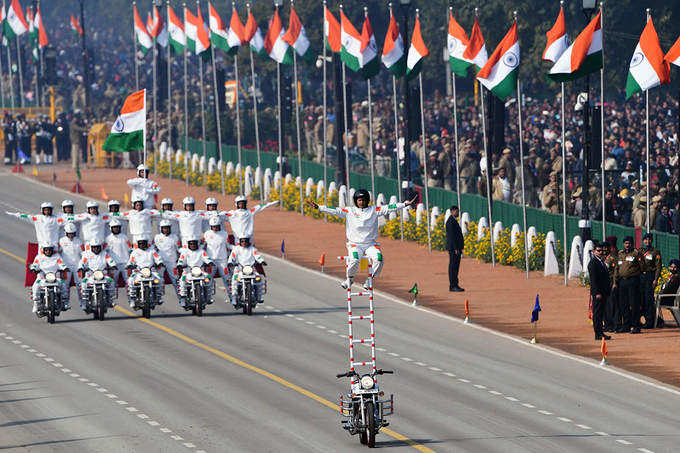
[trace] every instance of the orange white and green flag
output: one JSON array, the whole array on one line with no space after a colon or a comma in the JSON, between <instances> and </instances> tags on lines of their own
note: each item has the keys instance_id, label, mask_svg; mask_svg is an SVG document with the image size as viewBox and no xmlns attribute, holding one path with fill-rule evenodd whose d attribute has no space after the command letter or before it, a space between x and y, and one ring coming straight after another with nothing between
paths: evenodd
<instances>
[{"instance_id":1,"label":"orange white and green flag","mask_svg":"<svg viewBox=\"0 0 680 453\"><path fill-rule=\"evenodd\" d=\"M125 152L144 149L146 116L146 95L145 90L140 90L128 96L124 103L119 115L112 127L111 132L107 138L103 146L103 150L110 151Z\"/></svg>"},{"instance_id":2,"label":"orange white and green flag","mask_svg":"<svg viewBox=\"0 0 680 453\"><path fill-rule=\"evenodd\" d=\"M489 58L485 66L481 69L477 75L479 82L496 95L499 99L504 100L516 89L520 57L520 50L517 31L517 24L515 21L503 39Z\"/></svg>"},{"instance_id":3,"label":"orange white and green flag","mask_svg":"<svg viewBox=\"0 0 680 453\"><path fill-rule=\"evenodd\" d=\"M411 42L408 53L407 60L407 67L406 76L408 80L412 80L413 78L417 77L421 70L423 58L430 54L422 37L419 17L416 16Z\"/></svg>"},{"instance_id":4,"label":"orange white and green flag","mask_svg":"<svg viewBox=\"0 0 680 453\"><path fill-rule=\"evenodd\" d=\"M561 7L555 23L551 29L546 33L547 41L542 57L543 61L550 61L554 63L558 60L561 55L566 51L569 46L563 8Z\"/></svg>"},{"instance_id":5,"label":"orange white and green flag","mask_svg":"<svg viewBox=\"0 0 680 453\"><path fill-rule=\"evenodd\" d=\"M589 74L597 71L603 67L602 39L601 20L601 11L597 15L562 54L555 63L548 74L549 79L560 82L572 81Z\"/></svg>"},{"instance_id":6,"label":"orange white and green flag","mask_svg":"<svg viewBox=\"0 0 680 453\"><path fill-rule=\"evenodd\" d=\"M382 61L385 66L397 78L404 76L406 72L406 57L404 49L404 43L400 33L398 24L391 10L390 13L390 20L384 43L382 55Z\"/></svg>"},{"instance_id":7,"label":"orange white and green flag","mask_svg":"<svg viewBox=\"0 0 680 453\"><path fill-rule=\"evenodd\" d=\"M451 11L449 11L449 17L447 41L447 47L450 67L453 73L461 77L466 77L468 68L473 64L473 60L467 59L463 56L469 43L469 39L463 28L458 23L455 19Z\"/></svg>"},{"instance_id":8,"label":"orange white and green flag","mask_svg":"<svg viewBox=\"0 0 680 453\"><path fill-rule=\"evenodd\" d=\"M644 91L670 81L669 76L669 63L664 60L664 55L659 43L659 39L654 27L652 20L650 16L642 33L631 60L626 85L626 97L627 99L639 92Z\"/></svg>"},{"instance_id":9,"label":"orange white and green flag","mask_svg":"<svg viewBox=\"0 0 680 453\"><path fill-rule=\"evenodd\" d=\"M468 44L463 53L463 58L471 61L479 70L484 67L488 59L488 55L485 44L485 41L479 25L478 19L476 16L473 26Z\"/></svg>"}]
</instances>

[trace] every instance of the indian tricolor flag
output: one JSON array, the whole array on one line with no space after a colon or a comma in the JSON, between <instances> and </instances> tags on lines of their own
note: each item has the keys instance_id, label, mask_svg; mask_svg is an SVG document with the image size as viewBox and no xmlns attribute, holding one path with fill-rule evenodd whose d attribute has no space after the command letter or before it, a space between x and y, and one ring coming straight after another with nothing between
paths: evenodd
<instances>
[{"instance_id":1,"label":"indian tricolor flag","mask_svg":"<svg viewBox=\"0 0 680 453\"><path fill-rule=\"evenodd\" d=\"M334 53L337 53L341 51L341 28L339 22L326 6L324 6L324 33L327 49Z\"/></svg>"},{"instance_id":2,"label":"indian tricolor flag","mask_svg":"<svg viewBox=\"0 0 680 453\"><path fill-rule=\"evenodd\" d=\"M266 53L264 49L264 39L260 29L251 11L249 11L248 19L245 27L244 36L244 41L249 43L250 47L252 51L262 56L266 56Z\"/></svg>"},{"instance_id":3,"label":"indian tricolor flag","mask_svg":"<svg viewBox=\"0 0 680 453\"><path fill-rule=\"evenodd\" d=\"M653 25L651 17L650 16L642 33L631 60L626 85L626 97L627 99L639 92L644 91L670 81L669 76L670 67L668 62L664 60L664 55L660 45L658 36Z\"/></svg>"},{"instance_id":4,"label":"indian tricolor flag","mask_svg":"<svg viewBox=\"0 0 680 453\"><path fill-rule=\"evenodd\" d=\"M244 41L245 43L245 30L243 25L238 15L237 11L235 7L233 7L230 21L230 25L227 34L227 41L230 48L228 52L231 56L237 53L239 48Z\"/></svg>"},{"instance_id":5,"label":"indian tricolor flag","mask_svg":"<svg viewBox=\"0 0 680 453\"><path fill-rule=\"evenodd\" d=\"M119 115L112 127L111 132L107 138L103 146L103 150L110 151L125 152L144 149L146 116L146 105L145 90L141 90L132 94L126 99Z\"/></svg>"},{"instance_id":6,"label":"indian tricolor flag","mask_svg":"<svg viewBox=\"0 0 680 453\"><path fill-rule=\"evenodd\" d=\"M341 35L341 59L346 66L353 71L357 71L361 68L360 64L361 46L361 36L345 15L342 9L340 11Z\"/></svg>"},{"instance_id":7,"label":"indian tricolor flag","mask_svg":"<svg viewBox=\"0 0 680 453\"><path fill-rule=\"evenodd\" d=\"M547 41L545 49L541 58L545 61L550 61L555 63L566 50L569 46L568 40L568 36L566 32L566 28L563 8L560 8L560 11L553 27L546 33Z\"/></svg>"},{"instance_id":8,"label":"indian tricolor flag","mask_svg":"<svg viewBox=\"0 0 680 453\"><path fill-rule=\"evenodd\" d=\"M463 56L469 43L469 39L463 28L457 23L450 9L449 14L447 45L450 66L453 73L461 77L466 77L468 69L473 63L472 60L467 59Z\"/></svg>"},{"instance_id":9,"label":"indian tricolor flag","mask_svg":"<svg viewBox=\"0 0 680 453\"><path fill-rule=\"evenodd\" d=\"M226 28L224 23L216 10L213 6L211 2L209 2L209 16L210 38L211 43L217 48L227 52L229 52L231 48L228 42L228 38Z\"/></svg>"},{"instance_id":10,"label":"indian tricolor flag","mask_svg":"<svg viewBox=\"0 0 680 453\"><path fill-rule=\"evenodd\" d=\"M76 36L78 39L83 33L82 29L80 26L78 18L76 18L72 13L70 16L70 27L73 32Z\"/></svg>"},{"instance_id":11,"label":"indian tricolor flag","mask_svg":"<svg viewBox=\"0 0 680 453\"><path fill-rule=\"evenodd\" d=\"M283 40L285 33L277 8L273 17L270 23L268 31L264 41L264 48L268 55L279 64L293 64L291 50L288 43Z\"/></svg>"},{"instance_id":12,"label":"indian tricolor flag","mask_svg":"<svg viewBox=\"0 0 680 453\"><path fill-rule=\"evenodd\" d=\"M405 75L406 69L406 56L404 50L404 44L399 29L397 21L390 10L390 21L384 43L382 55L382 62L392 73L397 79Z\"/></svg>"},{"instance_id":13,"label":"indian tricolor flag","mask_svg":"<svg viewBox=\"0 0 680 453\"><path fill-rule=\"evenodd\" d=\"M499 99L504 100L516 89L518 77L518 70L520 58L520 50L517 32L517 24L515 21L511 28L490 57L487 63L476 76L481 84L494 93Z\"/></svg>"},{"instance_id":14,"label":"indian tricolor flag","mask_svg":"<svg viewBox=\"0 0 680 453\"><path fill-rule=\"evenodd\" d=\"M12 0L12 1L7 10L4 23L4 34L8 39L12 39L25 33L28 31L29 27L21 7L19 0Z\"/></svg>"},{"instance_id":15,"label":"indian tricolor flag","mask_svg":"<svg viewBox=\"0 0 680 453\"><path fill-rule=\"evenodd\" d=\"M149 49L151 49L153 45L151 37L147 31L144 23L139 15L136 5L133 5L134 23L135 39L136 37L137 42L140 47L143 54L147 53ZM82 36L82 29L79 29L79 32ZM73 23L73 14L72 17L72 25ZM79 24L77 28L80 28Z\"/></svg>"},{"instance_id":16,"label":"indian tricolor flag","mask_svg":"<svg viewBox=\"0 0 680 453\"><path fill-rule=\"evenodd\" d=\"M423 58L429 54L429 51L426 46L422 37L419 17L416 16L412 37L407 59L407 69L406 76L408 80L415 78L420 72L422 64Z\"/></svg>"},{"instance_id":17,"label":"indian tricolor flag","mask_svg":"<svg viewBox=\"0 0 680 453\"><path fill-rule=\"evenodd\" d=\"M486 65L488 58L488 54L485 45L485 41L481 31L477 16L475 19L468 44L463 54L463 58L472 62L479 70Z\"/></svg>"},{"instance_id":18,"label":"indian tricolor flag","mask_svg":"<svg viewBox=\"0 0 680 453\"><path fill-rule=\"evenodd\" d=\"M310 48L310 42L306 34L305 29L300 20L294 8L291 5L289 24L289 28L283 37L283 40L291 46L297 54L306 61L310 63L314 61L314 55Z\"/></svg>"},{"instance_id":19,"label":"indian tricolor flag","mask_svg":"<svg viewBox=\"0 0 680 453\"><path fill-rule=\"evenodd\" d=\"M550 71L548 77L553 80L559 82L575 80L579 78L601 69L603 65L602 42L601 19L601 10L597 15L581 33L569 47L558 59Z\"/></svg>"},{"instance_id":20,"label":"indian tricolor flag","mask_svg":"<svg viewBox=\"0 0 680 453\"><path fill-rule=\"evenodd\" d=\"M375 37L369 19L368 13L366 11L365 19L362 27L361 42L361 50L360 59L361 71L363 79L367 80L377 75L380 69L380 60L378 57L378 52Z\"/></svg>"},{"instance_id":21,"label":"indian tricolor flag","mask_svg":"<svg viewBox=\"0 0 680 453\"><path fill-rule=\"evenodd\" d=\"M669 63L680 67L680 37L679 37L666 55L665 54L664 60Z\"/></svg>"},{"instance_id":22,"label":"indian tricolor flag","mask_svg":"<svg viewBox=\"0 0 680 453\"><path fill-rule=\"evenodd\" d=\"M198 55L204 53L210 46L210 37L206 29L202 14L199 5L198 7L197 15L195 15L187 8L185 8L185 30L188 49Z\"/></svg>"},{"instance_id":23,"label":"indian tricolor flag","mask_svg":"<svg viewBox=\"0 0 680 453\"><path fill-rule=\"evenodd\" d=\"M163 47L166 47L168 43L168 30L166 25L155 3L153 7L152 24L152 28L150 34L155 40L159 44Z\"/></svg>"},{"instance_id":24,"label":"indian tricolor flag","mask_svg":"<svg viewBox=\"0 0 680 453\"><path fill-rule=\"evenodd\" d=\"M169 21L168 19L169 42L176 54L182 54L186 45L186 39L183 22L179 19L172 8L168 4L168 11Z\"/></svg>"}]
</instances>

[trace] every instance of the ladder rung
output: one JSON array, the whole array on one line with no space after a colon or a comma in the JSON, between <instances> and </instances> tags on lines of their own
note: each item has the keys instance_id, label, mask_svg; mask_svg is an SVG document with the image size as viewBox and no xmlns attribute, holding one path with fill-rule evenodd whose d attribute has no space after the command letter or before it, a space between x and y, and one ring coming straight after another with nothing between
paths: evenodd
<instances>
[{"instance_id":1,"label":"ladder rung","mask_svg":"<svg viewBox=\"0 0 680 453\"><path fill-rule=\"evenodd\" d=\"M374 342L374 338L370 338L368 339L352 340L352 343L372 343Z\"/></svg>"},{"instance_id":2,"label":"ladder rung","mask_svg":"<svg viewBox=\"0 0 680 453\"><path fill-rule=\"evenodd\" d=\"M375 366L375 362L373 361L370 361L366 362L352 362L351 365L352 367L357 366L369 366L367 365Z\"/></svg>"},{"instance_id":3,"label":"ladder rung","mask_svg":"<svg viewBox=\"0 0 680 453\"><path fill-rule=\"evenodd\" d=\"M371 319L372 321L373 315L371 314L369 315L354 315L350 316L350 319Z\"/></svg>"},{"instance_id":4,"label":"ladder rung","mask_svg":"<svg viewBox=\"0 0 680 453\"><path fill-rule=\"evenodd\" d=\"M368 297L372 296L372 293L370 292L358 292L356 293L350 293L350 296L354 297L355 296Z\"/></svg>"}]
</instances>

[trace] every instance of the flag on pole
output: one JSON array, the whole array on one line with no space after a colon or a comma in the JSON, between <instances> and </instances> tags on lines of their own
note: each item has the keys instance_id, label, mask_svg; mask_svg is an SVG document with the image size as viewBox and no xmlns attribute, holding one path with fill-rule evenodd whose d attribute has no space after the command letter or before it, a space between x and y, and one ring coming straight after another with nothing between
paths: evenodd
<instances>
[{"instance_id":1,"label":"flag on pole","mask_svg":"<svg viewBox=\"0 0 680 453\"><path fill-rule=\"evenodd\" d=\"M12 39L27 32L29 28L29 25L26 20L20 4L18 0L12 0L12 1L7 10L3 27L4 34L8 39Z\"/></svg>"},{"instance_id":2,"label":"flag on pole","mask_svg":"<svg viewBox=\"0 0 680 453\"><path fill-rule=\"evenodd\" d=\"M550 61L555 63L566 50L569 46L563 8L561 7L555 23L551 29L546 33L547 41L545 49L541 58L545 61Z\"/></svg>"},{"instance_id":3,"label":"flag on pole","mask_svg":"<svg viewBox=\"0 0 680 453\"><path fill-rule=\"evenodd\" d=\"M229 28L227 34L228 45L230 46L229 54L234 55L238 50L241 44L245 42L245 30L243 25L241 22L235 7L233 7L231 19Z\"/></svg>"},{"instance_id":4,"label":"flag on pole","mask_svg":"<svg viewBox=\"0 0 680 453\"><path fill-rule=\"evenodd\" d=\"M429 50L427 48L422 37L419 17L416 16L410 47L408 52L406 76L408 80L411 80L419 74L421 69L423 58L429 54Z\"/></svg>"},{"instance_id":5,"label":"flag on pole","mask_svg":"<svg viewBox=\"0 0 680 453\"><path fill-rule=\"evenodd\" d=\"M402 77L406 72L406 56L404 50L404 43L400 33L398 24L394 16L391 11L389 25L385 39L382 54L382 62L391 73L397 78Z\"/></svg>"},{"instance_id":6,"label":"flag on pole","mask_svg":"<svg viewBox=\"0 0 680 453\"><path fill-rule=\"evenodd\" d=\"M134 20L135 36L144 56L153 45L151 37L147 31L145 26L141 18L135 5L133 6ZM82 36L82 29L78 23L73 21L75 16L71 15L71 20L72 26L77 26L77 33Z\"/></svg>"},{"instance_id":7,"label":"flag on pole","mask_svg":"<svg viewBox=\"0 0 680 453\"><path fill-rule=\"evenodd\" d=\"M380 60L378 57L378 51L374 33L373 32L368 15L367 13L362 26L360 55L361 73L364 80L367 80L377 75L380 69Z\"/></svg>"},{"instance_id":8,"label":"flag on pole","mask_svg":"<svg viewBox=\"0 0 680 453\"><path fill-rule=\"evenodd\" d=\"M283 37L284 41L289 44L300 57L309 63L313 63L315 57L310 47L310 42L306 34L305 29L300 20L294 8L291 6L289 22L289 28Z\"/></svg>"},{"instance_id":9,"label":"flag on pole","mask_svg":"<svg viewBox=\"0 0 680 453\"><path fill-rule=\"evenodd\" d=\"M37 31L38 35L38 47L41 49L48 45L49 41L45 28L43 24L40 7L38 4L36 13L34 19L35 27Z\"/></svg>"},{"instance_id":10,"label":"flag on pole","mask_svg":"<svg viewBox=\"0 0 680 453\"><path fill-rule=\"evenodd\" d=\"M341 28L339 22L325 5L324 20L324 32L326 40L326 45L327 49L334 53L337 53L341 51Z\"/></svg>"},{"instance_id":11,"label":"flag on pole","mask_svg":"<svg viewBox=\"0 0 680 453\"><path fill-rule=\"evenodd\" d=\"M517 23L515 21L503 39L494 51L484 67L477 73L477 78L484 86L495 94L500 100L505 100L516 88L518 77L518 70L520 58L520 50L517 32Z\"/></svg>"},{"instance_id":12,"label":"flag on pole","mask_svg":"<svg viewBox=\"0 0 680 453\"><path fill-rule=\"evenodd\" d=\"M244 32L244 42L248 42L252 51L262 56L267 56L267 55L264 49L264 39L261 30L258 25L251 11L249 14L248 18Z\"/></svg>"},{"instance_id":13,"label":"flag on pole","mask_svg":"<svg viewBox=\"0 0 680 453\"><path fill-rule=\"evenodd\" d=\"M670 81L669 76L670 66L668 62L664 60L664 54L660 46L659 39L654 27L651 17L649 19L641 35L630 63L626 86L626 100L638 92L647 90Z\"/></svg>"},{"instance_id":14,"label":"flag on pole","mask_svg":"<svg viewBox=\"0 0 680 453\"><path fill-rule=\"evenodd\" d=\"M286 239L282 240L281 247L281 253L283 257L285 254L285 240Z\"/></svg>"},{"instance_id":15,"label":"flag on pole","mask_svg":"<svg viewBox=\"0 0 680 453\"><path fill-rule=\"evenodd\" d=\"M541 309L539 301L539 296L537 293L535 301L535 305L532 311L531 316L531 323L537 322L539 319L539 313Z\"/></svg>"},{"instance_id":16,"label":"flag on pole","mask_svg":"<svg viewBox=\"0 0 680 453\"><path fill-rule=\"evenodd\" d=\"M340 10L341 36L341 60L351 70L357 72L361 67L360 63L361 49L361 36L354 26L351 23L342 10Z\"/></svg>"},{"instance_id":17,"label":"flag on pole","mask_svg":"<svg viewBox=\"0 0 680 453\"><path fill-rule=\"evenodd\" d=\"M680 67L680 37L679 37L666 55L665 54L664 60L669 63Z\"/></svg>"},{"instance_id":18,"label":"flag on pole","mask_svg":"<svg viewBox=\"0 0 680 453\"><path fill-rule=\"evenodd\" d=\"M182 54L186 45L186 39L183 22L177 16L171 6L168 6L169 10L169 21L168 25L169 37L169 42L174 52L179 55Z\"/></svg>"},{"instance_id":19,"label":"flag on pole","mask_svg":"<svg viewBox=\"0 0 680 453\"><path fill-rule=\"evenodd\" d=\"M35 41L37 37L37 31L35 27L33 12L31 7L27 7L26 14L26 19L28 24L29 42L32 46Z\"/></svg>"},{"instance_id":20,"label":"flag on pole","mask_svg":"<svg viewBox=\"0 0 680 453\"><path fill-rule=\"evenodd\" d=\"M71 13L70 20L70 27L76 36L76 38L80 38L81 35L82 37L83 32L81 26L80 28L79 19L72 14Z\"/></svg>"},{"instance_id":21,"label":"flag on pole","mask_svg":"<svg viewBox=\"0 0 680 453\"><path fill-rule=\"evenodd\" d=\"M153 39L153 23L152 14L150 10L147 14L147 18L145 26L145 28L147 32Z\"/></svg>"},{"instance_id":22,"label":"flag on pole","mask_svg":"<svg viewBox=\"0 0 680 453\"><path fill-rule=\"evenodd\" d=\"M156 41L162 47L166 47L168 43L168 30L166 25L155 3L153 7L152 22L152 28L150 34Z\"/></svg>"},{"instance_id":23,"label":"flag on pole","mask_svg":"<svg viewBox=\"0 0 680 453\"><path fill-rule=\"evenodd\" d=\"M264 47L267 55L278 63L290 65L293 63L291 50L288 43L283 40L283 36L285 35L285 30L283 26L277 8L270 23L269 28L264 40Z\"/></svg>"},{"instance_id":24,"label":"flag on pole","mask_svg":"<svg viewBox=\"0 0 680 453\"><path fill-rule=\"evenodd\" d=\"M414 298L417 297L417 296L419 292L417 283L414 283L413 287L409 290L408 291L409 293L414 294Z\"/></svg>"},{"instance_id":25,"label":"flag on pole","mask_svg":"<svg viewBox=\"0 0 680 453\"><path fill-rule=\"evenodd\" d=\"M113 126L110 133L102 148L107 151L113 151L124 152L143 149L145 137L146 105L145 90L140 90L128 96L124 103L120 113Z\"/></svg>"},{"instance_id":26,"label":"flag on pole","mask_svg":"<svg viewBox=\"0 0 680 453\"><path fill-rule=\"evenodd\" d=\"M206 29L202 14L199 5L197 15L194 15L187 7L185 10L185 16L186 20L185 27L185 31L188 49L198 55L204 53L210 46L210 37Z\"/></svg>"},{"instance_id":27,"label":"flag on pole","mask_svg":"<svg viewBox=\"0 0 680 453\"><path fill-rule=\"evenodd\" d=\"M560 82L575 80L591 73L597 71L603 67L602 41L601 22L601 10L597 15L579 35L571 45L563 53L551 69L548 75L549 79Z\"/></svg>"},{"instance_id":28,"label":"flag on pole","mask_svg":"<svg viewBox=\"0 0 680 453\"><path fill-rule=\"evenodd\" d=\"M210 42L217 48L227 52L231 49L228 40L226 28L224 23L214 7L213 8L212 2L209 2L209 16L210 38Z\"/></svg>"},{"instance_id":29,"label":"flag on pole","mask_svg":"<svg viewBox=\"0 0 680 453\"><path fill-rule=\"evenodd\" d=\"M475 19L468 44L463 54L463 58L471 61L476 66L478 71L485 66L488 59L488 54L485 45L485 41L481 31L477 16Z\"/></svg>"},{"instance_id":30,"label":"flag on pole","mask_svg":"<svg viewBox=\"0 0 680 453\"><path fill-rule=\"evenodd\" d=\"M469 39L463 28L458 23L455 19L451 11L449 11L449 20L448 27L447 46L450 66L453 73L461 77L466 77L468 69L473 64L473 60L467 59L463 56L469 44Z\"/></svg>"}]
</instances>

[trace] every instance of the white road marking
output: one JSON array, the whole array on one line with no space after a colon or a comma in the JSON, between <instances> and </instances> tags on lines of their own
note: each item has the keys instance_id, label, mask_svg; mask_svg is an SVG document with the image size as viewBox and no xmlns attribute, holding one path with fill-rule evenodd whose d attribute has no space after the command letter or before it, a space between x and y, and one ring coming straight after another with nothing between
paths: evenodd
<instances>
[{"instance_id":1,"label":"white road marking","mask_svg":"<svg viewBox=\"0 0 680 453\"><path fill-rule=\"evenodd\" d=\"M334 330L328 330L328 333L333 334L337 334L338 332Z\"/></svg>"},{"instance_id":2,"label":"white road marking","mask_svg":"<svg viewBox=\"0 0 680 453\"><path fill-rule=\"evenodd\" d=\"M91 382L87 384L88 386L95 387L99 387L99 385L97 383Z\"/></svg>"},{"instance_id":3,"label":"white road marking","mask_svg":"<svg viewBox=\"0 0 680 453\"><path fill-rule=\"evenodd\" d=\"M380 352L385 352L386 350L386 349L378 347L376 347L376 350Z\"/></svg>"},{"instance_id":4,"label":"white road marking","mask_svg":"<svg viewBox=\"0 0 680 453\"><path fill-rule=\"evenodd\" d=\"M474 387L480 389L486 389L487 387L483 385L479 384L475 384Z\"/></svg>"},{"instance_id":5,"label":"white road marking","mask_svg":"<svg viewBox=\"0 0 680 453\"><path fill-rule=\"evenodd\" d=\"M489 393L497 396L501 396L502 394L502 393L495 390L490 390Z\"/></svg>"},{"instance_id":6,"label":"white road marking","mask_svg":"<svg viewBox=\"0 0 680 453\"><path fill-rule=\"evenodd\" d=\"M158 426L161 424L156 421L152 420L151 421L147 421L147 425L148 424L151 426Z\"/></svg>"},{"instance_id":7,"label":"white road marking","mask_svg":"<svg viewBox=\"0 0 680 453\"><path fill-rule=\"evenodd\" d=\"M573 421L572 420L568 418L564 417L557 417L558 420L569 423Z\"/></svg>"},{"instance_id":8,"label":"white road marking","mask_svg":"<svg viewBox=\"0 0 680 453\"><path fill-rule=\"evenodd\" d=\"M71 370L67 368L62 368L61 371L65 373L69 373L73 370Z\"/></svg>"},{"instance_id":9,"label":"white road marking","mask_svg":"<svg viewBox=\"0 0 680 453\"><path fill-rule=\"evenodd\" d=\"M439 372L442 371L442 370L436 367L429 367L428 369L435 372Z\"/></svg>"},{"instance_id":10,"label":"white road marking","mask_svg":"<svg viewBox=\"0 0 680 453\"><path fill-rule=\"evenodd\" d=\"M414 360L407 357L402 357L401 359L408 362L412 362Z\"/></svg>"},{"instance_id":11,"label":"white road marking","mask_svg":"<svg viewBox=\"0 0 680 453\"><path fill-rule=\"evenodd\" d=\"M321 325L317 325L316 327L320 329L321 329L325 330L326 328L325 326Z\"/></svg>"},{"instance_id":12,"label":"white road marking","mask_svg":"<svg viewBox=\"0 0 680 453\"><path fill-rule=\"evenodd\" d=\"M137 417L141 419L148 419L149 417L148 415L144 414L137 414Z\"/></svg>"},{"instance_id":13,"label":"white road marking","mask_svg":"<svg viewBox=\"0 0 680 453\"><path fill-rule=\"evenodd\" d=\"M654 452L648 449L644 448L638 448L637 450L643 453L654 453Z\"/></svg>"},{"instance_id":14,"label":"white road marking","mask_svg":"<svg viewBox=\"0 0 680 453\"><path fill-rule=\"evenodd\" d=\"M609 434L605 432L600 431L598 431L596 432L594 433L601 436L609 436Z\"/></svg>"},{"instance_id":15,"label":"white road marking","mask_svg":"<svg viewBox=\"0 0 680 453\"><path fill-rule=\"evenodd\" d=\"M456 377L456 375L452 373L448 372L444 372L441 374L443 374L449 377Z\"/></svg>"},{"instance_id":16,"label":"white road marking","mask_svg":"<svg viewBox=\"0 0 680 453\"><path fill-rule=\"evenodd\" d=\"M531 404L527 403L522 403L522 406L532 409L536 407L535 406Z\"/></svg>"},{"instance_id":17,"label":"white road marking","mask_svg":"<svg viewBox=\"0 0 680 453\"><path fill-rule=\"evenodd\" d=\"M80 376L79 374L75 373L70 373L69 376L76 378Z\"/></svg>"},{"instance_id":18,"label":"white road marking","mask_svg":"<svg viewBox=\"0 0 680 453\"><path fill-rule=\"evenodd\" d=\"M577 427L587 430L591 430L592 428L589 426L581 424L576 424Z\"/></svg>"},{"instance_id":19,"label":"white road marking","mask_svg":"<svg viewBox=\"0 0 680 453\"><path fill-rule=\"evenodd\" d=\"M392 352L388 352L388 355L396 357L399 357L399 354Z\"/></svg>"},{"instance_id":20,"label":"white road marking","mask_svg":"<svg viewBox=\"0 0 680 453\"><path fill-rule=\"evenodd\" d=\"M544 415L552 415L552 413L548 411L544 410L539 410L538 412Z\"/></svg>"},{"instance_id":21,"label":"white road marking","mask_svg":"<svg viewBox=\"0 0 680 453\"><path fill-rule=\"evenodd\" d=\"M121 405L127 405L128 403L126 401L122 400L118 400L115 402Z\"/></svg>"},{"instance_id":22,"label":"white road marking","mask_svg":"<svg viewBox=\"0 0 680 453\"><path fill-rule=\"evenodd\" d=\"M160 428L160 431L166 433L170 433L173 431L169 429L164 427L165 428Z\"/></svg>"},{"instance_id":23,"label":"white road marking","mask_svg":"<svg viewBox=\"0 0 680 453\"><path fill-rule=\"evenodd\" d=\"M194 444L190 443L184 443L183 445L188 448L195 448L196 446Z\"/></svg>"},{"instance_id":24,"label":"white road marking","mask_svg":"<svg viewBox=\"0 0 680 453\"><path fill-rule=\"evenodd\" d=\"M300 321L304 321L304 318L299 317L295 317L296 320Z\"/></svg>"},{"instance_id":25,"label":"white road marking","mask_svg":"<svg viewBox=\"0 0 680 453\"><path fill-rule=\"evenodd\" d=\"M81 377L77 379L80 380L78 381L85 383L85 382L89 382L89 379Z\"/></svg>"},{"instance_id":26,"label":"white road marking","mask_svg":"<svg viewBox=\"0 0 680 453\"><path fill-rule=\"evenodd\" d=\"M462 378L458 378L459 381L465 383L469 383L470 381L466 379Z\"/></svg>"},{"instance_id":27,"label":"white road marking","mask_svg":"<svg viewBox=\"0 0 680 453\"><path fill-rule=\"evenodd\" d=\"M46 357L46 355L42 353L36 353L35 355L38 357L42 358Z\"/></svg>"},{"instance_id":28,"label":"white road marking","mask_svg":"<svg viewBox=\"0 0 680 453\"><path fill-rule=\"evenodd\" d=\"M507 396L504 398L510 401L515 402L519 401L518 399L510 396Z\"/></svg>"},{"instance_id":29,"label":"white road marking","mask_svg":"<svg viewBox=\"0 0 680 453\"><path fill-rule=\"evenodd\" d=\"M26 348L30 348L30 346L25 344L23 344L19 347L26 349Z\"/></svg>"},{"instance_id":30,"label":"white road marking","mask_svg":"<svg viewBox=\"0 0 680 453\"><path fill-rule=\"evenodd\" d=\"M118 398L117 395L113 394L106 394L107 397L113 399Z\"/></svg>"},{"instance_id":31,"label":"white road marking","mask_svg":"<svg viewBox=\"0 0 680 453\"><path fill-rule=\"evenodd\" d=\"M314 325L315 323L316 322L309 321L305 321L306 324L310 325Z\"/></svg>"},{"instance_id":32,"label":"white road marking","mask_svg":"<svg viewBox=\"0 0 680 453\"><path fill-rule=\"evenodd\" d=\"M624 439L617 439L616 442L617 442L624 445L632 445L632 443Z\"/></svg>"},{"instance_id":33,"label":"white road marking","mask_svg":"<svg viewBox=\"0 0 680 453\"><path fill-rule=\"evenodd\" d=\"M31 348L32 349L27 349L27 352L32 353L38 352L36 350Z\"/></svg>"},{"instance_id":34,"label":"white road marking","mask_svg":"<svg viewBox=\"0 0 680 453\"><path fill-rule=\"evenodd\" d=\"M421 366L426 366L428 365L422 362L415 362L416 365Z\"/></svg>"},{"instance_id":35,"label":"white road marking","mask_svg":"<svg viewBox=\"0 0 680 453\"><path fill-rule=\"evenodd\" d=\"M53 363L52 364L52 365L58 368L62 368L64 366L60 363L55 363L57 362Z\"/></svg>"},{"instance_id":36,"label":"white road marking","mask_svg":"<svg viewBox=\"0 0 680 453\"><path fill-rule=\"evenodd\" d=\"M126 410L130 412L138 412L138 408L137 410L135 407L129 406L131 407L127 407Z\"/></svg>"},{"instance_id":37,"label":"white road marking","mask_svg":"<svg viewBox=\"0 0 680 453\"><path fill-rule=\"evenodd\" d=\"M183 440L184 440L181 436L177 435L176 435L169 436L173 439L178 441Z\"/></svg>"},{"instance_id":38,"label":"white road marking","mask_svg":"<svg viewBox=\"0 0 680 453\"><path fill-rule=\"evenodd\" d=\"M44 358L45 361L49 363L54 362L54 359L50 358L51 357L48 357Z\"/></svg>"}]
</instances>

